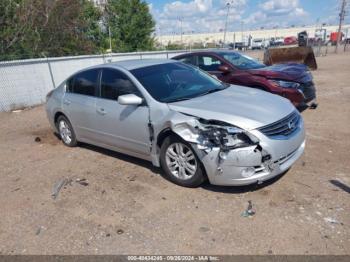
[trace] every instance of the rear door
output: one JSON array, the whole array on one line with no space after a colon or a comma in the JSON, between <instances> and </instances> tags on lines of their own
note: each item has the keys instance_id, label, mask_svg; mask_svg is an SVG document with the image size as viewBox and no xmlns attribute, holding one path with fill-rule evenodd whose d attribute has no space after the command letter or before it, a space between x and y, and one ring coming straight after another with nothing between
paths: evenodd
<instances>
[{"instance_id":1,"label":"rear door","mask_svg":"<svg viewBox=\"0 0 350 262\"><path fill-rule=\"evenodd\" d=\"M99 143L115 146L124 151L126 150L135 153L143 155L150 155L150 136L148 127L149 119L149 109L146 104L135 106L137 105L122 105L117 102L119 95L134 94L142 98L142 96L138 89L128 77L122 72L116 69L104 68L102 72L100 90L100 98L97 99L96 108L96 129L98 133L98 137Z\"/></svg>"},{"instance_id":2,"label":"rear door","mask_svg":"<svg viewBox=\"0 0 350 262\"><path fill-rule=\"evenodd\" d=\"M99 69L91 69L79 73L74 76L67 81L66 88L66 92L64 96L63 103L63 108L73 127L78 139L86 139L90 140L95 136L94 127L94 116L96 112L96 98L98 91Z\"/></svg>"}]
</instances>

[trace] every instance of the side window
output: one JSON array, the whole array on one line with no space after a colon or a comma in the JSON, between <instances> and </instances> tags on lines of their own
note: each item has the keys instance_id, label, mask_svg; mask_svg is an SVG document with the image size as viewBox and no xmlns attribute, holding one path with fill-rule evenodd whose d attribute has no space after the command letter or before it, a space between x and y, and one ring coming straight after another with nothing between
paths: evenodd
<instances>
[{"instance_id":1,"label":"side window","mask_svg":"<svg viewBox=\"0 0 350 262\"><path fill-rule=\"evenodd\" d=\"M206 71L219 71L218 69L221 64L222 64L220 60L214 57L208 56L199 56L198 59L198 67L203 70Z\"/></svg>"},{"instance_id":2,"label":"side window","mask_svg":"<svg viewBox=\"0 0 350 262\"><path fill-rule=\"evenodd\" d=\"M99 71L100 70L92 69L94 70L90 70L82 72L78 74L74 77L74 83L72 92L75 93L84 95L95 96L96 94Z\"/></svg>"},{"instance_id":3,"label":"side window","mask_svg":"<svg viewBox=\"0 0 350 262\"><path fill-rule=\"evenodd\" d=\"M119 95L131 94L135 94L139 96L141 96L140 92L138 90L127 76L121 72L117 70L111 69L104 69L102 73L101 86L101 97L104 98L108 99L117 100Z\"/></svg>"}]
</instances>

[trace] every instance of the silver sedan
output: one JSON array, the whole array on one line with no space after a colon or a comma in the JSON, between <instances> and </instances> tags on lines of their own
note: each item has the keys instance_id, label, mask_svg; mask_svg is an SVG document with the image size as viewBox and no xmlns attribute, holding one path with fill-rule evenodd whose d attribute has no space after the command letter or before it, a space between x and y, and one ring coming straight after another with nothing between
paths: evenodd
<instances>
[{"instance_id":1,"label":"silver sedan","mask_svg":"<svg viewBox=\"0 0 350 262\"><path fill-rule=\"evenodd\" d=\"M225 84L198 69L177 61L167 60L131 60L91 67L74 74L47 95L46 109L49 121L55 132L59 134L64 144L70 147L76 146L80 141L151 161L154 166L162 167L165 177L177 184L189 187L197 187L207 179L213 185L244 185L263 182L288 170L304 151L305 135L302 117L288 100L260 90Z\"/></svg>"}]
</instances>

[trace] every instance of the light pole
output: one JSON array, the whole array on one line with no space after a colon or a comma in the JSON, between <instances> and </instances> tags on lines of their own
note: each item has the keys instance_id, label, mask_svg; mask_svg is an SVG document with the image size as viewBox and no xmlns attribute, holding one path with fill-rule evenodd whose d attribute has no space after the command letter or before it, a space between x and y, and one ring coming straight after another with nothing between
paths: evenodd
<instances>
[{"instance_id":1,"label":"light pole","mask_svg":"<svg viewBox=\"0 0 350 262\"><path fill-rule=\"evenodd\" d=\"M336 54L338 50L338 47L340 43L342 36L342 25L344 21L346 13L345 9L347 4L345 0L342 1L341 10L339 16L339 23L337 39L335 51Z\"/></svg>"},{"instance_id":2,"label":"light pole","mask_svg":"<svg viewBox=\"0 0 350 262\"><path fill-rule=\"evenodd\" d=\"M224 40L222 44L222 47L224 47L226 41L226 37L227 27L228 16L230 12L230 8L233 3L233 0L231 1L226 3L227 10L226 17L225 25L224 36Z\"/></svg>"},{"instance_id":3,"label":"light pole","mask_svg":"<svg viewBox=\"0 0 350 262\"><path fill-rule=\"evenodd\" d=\"M243 21L241 21L241 41L243 46L244 44L244 40L243 37L244 39L243 30Z\"/></svg>"},{"instance_id":4,"label":"light pole","mask_svg":"<svg viewBox=\"0 0 350 262\"><path fill-rule=\"evenodd\" d=\"M183 43L183 17L179 16L181 17L178 17L178 19L180 23L180 27L181 39L180 37L181 41L181 46Z\"/></svg>"},{"instance_id":5,"label":"light pole","mask_svg":"<svg viewBox=\"0 0 350 262\"><path fill-rule=\"evenodd\" d=\"M227 9L226 18L224 32L223 42L222 47L224 47L226 39L227 26L229 13L230 7L233 2L232 0L231 2L227 2L226 5Z\"/></svg>"}]
</instances>

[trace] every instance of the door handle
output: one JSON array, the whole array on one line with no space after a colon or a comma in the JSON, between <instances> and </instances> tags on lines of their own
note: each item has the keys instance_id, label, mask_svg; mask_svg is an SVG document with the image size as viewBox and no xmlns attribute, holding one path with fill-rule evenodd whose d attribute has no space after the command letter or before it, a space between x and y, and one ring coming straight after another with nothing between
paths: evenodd
<instances>
[{"instance_id":1,"label":"door handle","mask_svg":"<svg viewBox=\"0 0 350 262\"><path fill-rule=\"evenodd\" d=\"M98 108L97 110L97 114L98 113L102 115L105 115L107 113L104 108Z\"/></svg>"},{"instance_id":2,"label":"door handle","mask_svg":"<svg viewBox=\"0 0 350 262\"><path fill-rule=\"evenodd\" d=\"M71 103L71 101L67 99L65 99L63 103L66 105L70 105Z\"/></svg>"}]
</instances>

